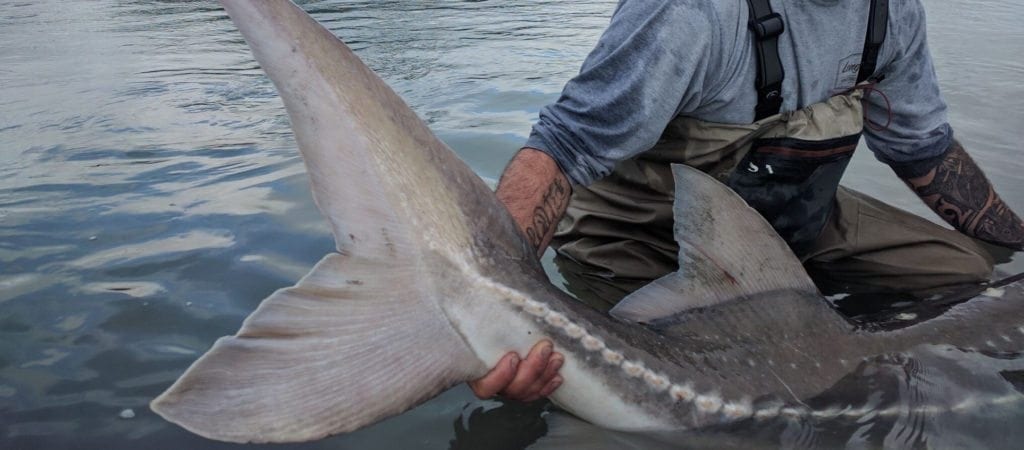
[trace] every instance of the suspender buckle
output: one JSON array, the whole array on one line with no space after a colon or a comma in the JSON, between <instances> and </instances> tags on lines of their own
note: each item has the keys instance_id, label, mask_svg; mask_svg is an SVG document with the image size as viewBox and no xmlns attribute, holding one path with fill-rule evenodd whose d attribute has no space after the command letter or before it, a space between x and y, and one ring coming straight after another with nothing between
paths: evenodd
<instances>
[{"instance_id":1,"label":"suspender buckle","mask_svg":"<svg viewBox=\"0 0 1024 450\"><path fill-rule=\"evenodd\" d=\"M758 40L761 41L774 38L779 36L784 32L785 28L781 15L777 13L772 14L754 19L749 20L749 27L753 32Z\"/></svg>"},{"instance_id":2,"label":"suspender buckle","mask_svg":"<svg viewBox=\"0 0 1024 450\"><path fill-rule=\"evenodd\" d=\"M781 93L782 87L782 81L758 88L758 103L755 108L755 120L760 120L779 113L781 109L784 100Z\"/></svg>"}]
</instances>

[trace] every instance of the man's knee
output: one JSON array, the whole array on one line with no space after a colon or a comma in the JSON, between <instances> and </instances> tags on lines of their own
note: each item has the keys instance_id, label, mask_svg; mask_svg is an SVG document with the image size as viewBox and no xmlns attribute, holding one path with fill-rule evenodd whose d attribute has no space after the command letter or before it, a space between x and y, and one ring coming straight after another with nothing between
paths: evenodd
<instances>
[{"instance_id":1,"label":"man's knee","mask_svg":"<svg viewBox=\"0 0 1024 450\"><path fill-rule=\"evenodd\" d=\"M962 264L959 268L958 272L962 274L965 279L964 283L982 283L990 280L994 269L994 262L990 255L982 248L979 247L965 252L963 257Z\"/></svg>"}]
</instances>

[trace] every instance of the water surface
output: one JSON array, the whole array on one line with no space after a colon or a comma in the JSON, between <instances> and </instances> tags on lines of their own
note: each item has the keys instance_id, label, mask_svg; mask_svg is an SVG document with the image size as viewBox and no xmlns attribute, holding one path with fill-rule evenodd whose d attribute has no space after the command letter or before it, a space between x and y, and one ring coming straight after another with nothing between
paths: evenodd
<instances>
[{"instance_id":1,"label":"water surface","mask_svg":"<svg viewBox=\"0 0 1024 450\"><path fill-rule=\"evenodd\" d=\"M207 1L0 0L0 448L220 448L228 445L205 441L159 419L146 406L220 335L231 334L266 294L293 283L333 246L326 223L315 209L280 99L224 13ZM554 2L525 0L459 2L452 1L302 1L304 7L352 46L483 178L493 181L526 136L538 108L556 98L563 82L573 75L608 20L615 1ZM1013 14L1024 6L1023 0L928 1L931 44L956 133L1015 209L1024 210L1019 131L1024 128L1024 32ZM497 442L521 448L546 431L542 406L505 405L476 399L460 386L417 409L357 433L299 446L303 448L494 448ZM994 426L1020 424L1024 406L1008 401L994 418L983 415L944 434L926 419L900 425L868 420L854 428L775 424L684 438L695 445L798 445L808 442L880 444L896 430L946 446L989 437ZM861 151L845 182L916 212L929 213L889 171ZM942 357L923 353L912 360L935 367L986 366L985 377L1000 373L1002 361L968 353ZM934 370L905 380L951 388ZM906 367L907 361L882 361L866 377L875 377L885 367ZM1006 271L1024 271L1019 258L1003 263ZM984 387L955 385L952 390L967 393ZM1012 395L993 387L989 397ZM942 388L922 395L941 398ZM833 440L807 441L824 433Z\"/></svg>"}]
</instances>

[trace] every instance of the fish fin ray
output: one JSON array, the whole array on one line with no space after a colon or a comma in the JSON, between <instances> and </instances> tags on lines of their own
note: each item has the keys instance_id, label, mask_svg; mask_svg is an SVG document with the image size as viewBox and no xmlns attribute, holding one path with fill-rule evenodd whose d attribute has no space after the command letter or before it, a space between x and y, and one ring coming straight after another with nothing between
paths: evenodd
<instances>
[{"instance_id":1,"label":"fish fin ray","mask_svg":"<svg viewBox=\"0 0 1024 450\"><path fill-rule=\"evenodd\" d=\"M172 386L152 403L152 409L163 417L207 438L236 442L289 442L304 441L353 430L403 412L458 383L474 378L486 370L434 303L421 301L431 290L417 274L423 271L399 262L329 254L295 286L276 291L246 320L237 335L222 338Z\"/></svg>"}]
</instances>

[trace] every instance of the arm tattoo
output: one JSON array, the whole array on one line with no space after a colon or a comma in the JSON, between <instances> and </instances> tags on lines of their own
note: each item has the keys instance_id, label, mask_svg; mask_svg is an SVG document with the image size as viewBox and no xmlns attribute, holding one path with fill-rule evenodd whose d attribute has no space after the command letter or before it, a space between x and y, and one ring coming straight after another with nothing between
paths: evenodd
<instances>
[{"instance_id":1,"label":"arm tattoo","mask_svg":"<svg viewBox=\"0 0 1024 450\"><path fill-rule=\"evenodd\" d=\"M960 144L956 141L941 162L922 176L905 180L922 200L955 228L967 235L1000 245L1020 250L1024 248L1024 224L1009 208L996 193L980 169L968 155Z\"/></svg>"},{"instance_id":2,"label":"arm tattoo","mask_svg":"<svg viewBox=\"0 0 1024 450\"><path fill-rule=\"evenodd\" d=\"M541 204L534 209L531 221L525 231L527 238L532 246L540 251L542 246L553 231L561 217L564 206L568 201L571 190L564 180L556 178L544 194Z\"/></svg>"}]
</instances>

